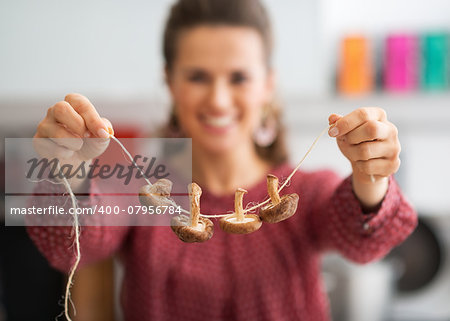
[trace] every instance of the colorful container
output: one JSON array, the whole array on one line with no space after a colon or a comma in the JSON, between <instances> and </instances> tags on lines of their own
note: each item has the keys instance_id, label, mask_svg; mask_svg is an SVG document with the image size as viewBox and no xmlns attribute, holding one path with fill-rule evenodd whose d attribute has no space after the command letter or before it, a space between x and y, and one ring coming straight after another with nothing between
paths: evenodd
<instances>
[{"instance_id":1,"label":"colorful container","mask_svg":"<svg viewBox=\"0 0 450 321\"><path fill-rule=\"evenodd\" d=\"M422 87L427 90L441 90L448 87L449 79L449 53L450 50L448 34L441 32L443 33L429 33L423 36L422 41L422 75L421 79Z\"/></svg>"},{"instance_id":2,"label":"colorful container","mask_svg":"<svg viewBox=\"0 0 450 321\"><path fill-rule=\"evenodd\" d=\"M417 36L406 34L392 34L386 38L384 50L384 62L383 75L384 89L393 92L401 92L414 90L418 88L419 78L419 40Z\"/></svg>"},{"instance_id":3,"label":"colorful container","mask_svg":"<svg viewBox=\"0 0 450 321\"><path fill-rule=\"evenodd\" d=\"M371 57L369 40L363 36L355 35L357 36L348 36L343 39L341 43L340 56L340 60L338 70L338 82L337 86L340 93L347 94L362 94L370 92L373 88L374 84L374 76L372 59Z\"/></svg>"}]
</instances>

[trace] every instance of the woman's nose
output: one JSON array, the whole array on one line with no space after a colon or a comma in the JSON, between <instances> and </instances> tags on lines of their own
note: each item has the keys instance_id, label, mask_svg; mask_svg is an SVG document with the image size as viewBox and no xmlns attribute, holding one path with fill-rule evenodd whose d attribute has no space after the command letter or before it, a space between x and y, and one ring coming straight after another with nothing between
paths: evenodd
<instances>
[{"instance_id":1,"label":"woman's nose","mask_svg":"<svg viewBox=\"0 0 450 321\"><path fill-rule=\"evenodd\" d=\"M228 85L226 81L222 80L215 80L212 84L210 91L209 100L210 107L214 108L212 109L223 110L229 108L232 104L232 92Z\"/></svg>"}]
</instances>

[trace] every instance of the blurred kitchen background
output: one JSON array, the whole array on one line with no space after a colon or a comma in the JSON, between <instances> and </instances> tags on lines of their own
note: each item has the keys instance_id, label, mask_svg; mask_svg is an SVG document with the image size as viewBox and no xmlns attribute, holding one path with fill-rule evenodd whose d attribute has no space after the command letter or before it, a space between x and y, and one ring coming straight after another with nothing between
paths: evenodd
<instances>
[{"instance_id":1,"label":"blurred kitchen background","mask_svg":"<svg viewBox=\"0 0 450 321\"><path fill-rule=\"evenodd\" d=\"M278 94L284 106L285 122L288 128L292 162L297 162L320 131L326 127L329 113L346 113L361 106L379 106L387 110L390 120L398 126L402 145L402 168L396 176L405 194L418 210L421 224L411 238L382 261L365 266L354 265L332 254L325 257L323 271L330 297L334 320L365 321L450 321L450 97L450 0L264 0L270 12L274 26L276 45L274 64L278 75ZM32 137L37 124L44 116L47 109L70 92L79 92L89 97L101 114L111 120L119 137L143 136L149 129L165 121L170 105L162 74L161 38L164 21L172 0L132 1L1 0L0 5L0 125L2 137ZM22 316L29 312L35 320L47 320L62 310L57 305L63 281L62 276L47 267L28 239L22 227L2 227L0 267L1 297L0 320L26 320ZM344 176L350 173L348 162L340 154L333 139L324 136L304 164L303 169L333 168Z\"/></svg>"}]
</instances>

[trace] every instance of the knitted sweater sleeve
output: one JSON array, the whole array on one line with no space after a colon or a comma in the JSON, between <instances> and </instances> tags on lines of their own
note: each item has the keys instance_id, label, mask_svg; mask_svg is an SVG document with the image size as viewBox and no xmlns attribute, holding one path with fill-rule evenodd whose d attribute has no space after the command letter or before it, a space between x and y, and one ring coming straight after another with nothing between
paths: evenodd
<instances>
[{"instance_id":1,"label":"knitted sweater sleeve","mask_svg":"<svg viewBox=\"0 0 450 321\"><path fill-rule=\"evenodd\" d=\"M341 182L334 173L326 171L318 174L314 190L315 197L311 213L308 217L311 235L313 242L319 251L330 250L338 251L345 257L357 263L365 263L379 259L386 255L391 249L402 242L410 235L417 225L417 214L402 194L398 185L393 176L389 176L389 185L388 190L380 206L376 212L364 213L360 203L353 192L351 175Z\"/></svg>"},{"instance_id":2,"label":"knitted sweater sleeve","mask_svg":"<svg viewBox=\"0 0 450 321\"><path fill-rule=\"evenodd\" d=\"M72 226L57 226L60 224L55 220L62 220L58 217L48 219L46 226L37 226L42 224L38 220L43 218L35 217L27 218L27 230L29 235L39 250L46 258L51 266L63 272L68 272L74 263L75 259L74 231ZM104 226L104 222L94 221L87 222L83 220L83 216L79 215L81 224L80 232L81 266L100 260L112 255L121 245L129 231L129 226ZM63 208L67 212L72 205L70 198L63 185L57 185L46 182L40 182L39 191L46 190L45 196L39 195L33 195L29 201L29 206L33 206L41 208L52 206L58 206ZM100 194L95 182L92 182L90 188L90 195L78 198L78 208L84 208L106 205L110 205L106 198L97 196ZM65 220L74 218L66 215ZM46 183L48 186L41 186ZM67 220L63 223L67 225Z\"/></svg>"}]
</instances>

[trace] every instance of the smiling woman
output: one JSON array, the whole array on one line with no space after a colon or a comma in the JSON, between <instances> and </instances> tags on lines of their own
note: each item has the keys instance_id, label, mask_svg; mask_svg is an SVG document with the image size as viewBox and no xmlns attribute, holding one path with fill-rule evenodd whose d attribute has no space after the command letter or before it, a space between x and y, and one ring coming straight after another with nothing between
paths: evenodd
<instances>
[{"instance_id":1,"label":"smiling woman","mask_svg":"<svg viewBox=\"0 0 450 321\"><path fill-rule=\"evenodd\" d=\"M194 161L218 156L222 164L231 155L240 155L241 161L255 164L260 167L264 166L254 147L253 134L258 126L262 115L262 107L272 99L273 87L272 76L264 64L263 45L260 35L252 28L223 26L199 26L192 29L179 38L178 43L179 54L172 67L167 70L167 80L175 105L175 113L183 133L193 139L193 149ZM253 175L255 181L249 181L244 185L250 185L260 179L260 175ZM232 192L234 189L224 192Z\"/></svg>"},{"instance_id":2,"label":"smiling woman","mask_svg":"<svg viewBox=\"0 0 450 321\"><path fill-rule=\"evenodd\" d=\"M98 261L120 251L126 267L121 296L125 320L305 320L324 321L329 319L328 307L320 274L320 259L323 252L333 250L356 262L364 263L381 258L410 234L417 222L415 213L400 191L392 175L398 168L400 147L395 126L388 121L386 113L381 108L360 108L345 116L332 114L329 118L330 136L335 137L343 154L352 163L353 175L343 180L331 171L306 172L294 170L286 161L279 115L273 105L275 87L274 72L270 65L272 45L269 19L259 0L178 0L171 9L164 36L165 75L174 106L168 133L173 135L192 138L192 178L196 184L190 185L191 206L192 212L188 222L182 221L173 226L176 236L169 227L125 226L84 226L80 235L81 265ZM90 101L80 94L71 94L51 108L38 127L35 137L102 137L112 125L107 119L102 119ZM63 242L56 242L59 238L72 239L69 229L29 228L30 235L52 264L60 270L68 271L74 258ZM91 194L81 206L108 205L106 197L101 197L94 179L89 186ZM248 204L260 202L266 197L268 188L272 203L258 214L244 214ZM203 213L235 213L219 222L224 231L214 229L206 215L200 215L200 204ZM74 155L89 147L93 158L103 153L107 145L82 146ZM144 186L139 193L145 202L160 202L149 197L156 191ZM288 186L284 180L283 195L279 195L278 178L285 179L291 172L296 174ZM169 182L160 182L152 188L158 188L157 194L166 195L170 193ZM45 198L33 198L34 205L43 207L52 201ZM63 193L58 186L50 186L54 193ZM57 205L66 206L61 196ZM186 242L206 242L191 244L180 242L177 237ZM254 234L234 235L225 232Z\"/></svg>"},{"instance_id":3,"label":"smiling woman","mask_svg":"<svg viewBox=\"0 0 450 321\"><path fill-rule=\"evenodd\" d=\"M192 2L180 1L172 10L165 29L163 49L165 61L166 80L171 91L174 105L165 135L187 135L203 139L193 142L209 144L211 149L229 149L240 145L236 141L242 142L242 138L262 158L275 165L286 161L287 157L284 138L284 129L280 121L280 111L274 96L275 85L274 72L271 66L272 52L272 32L267 13L258 1L243 1L239 3L220 1L198 1ZM204 134L211 135L216 139L206 143ZM186 122L180 123L185 118Z\"/></svg>"}]
</instances>

